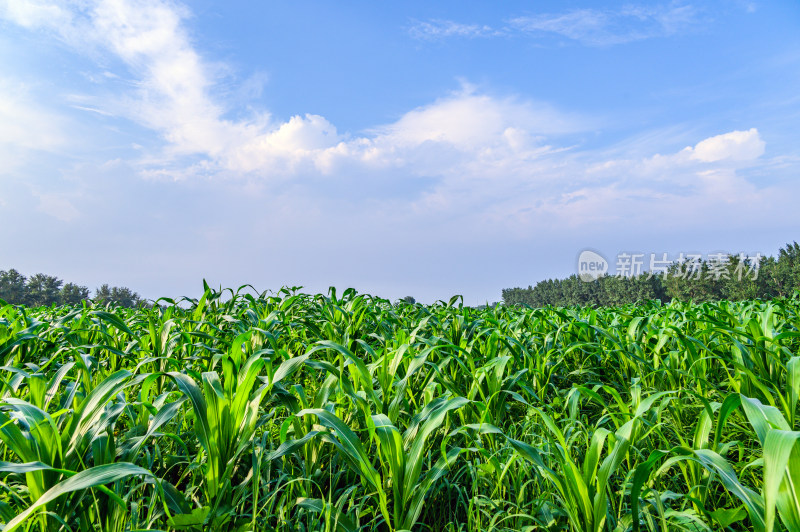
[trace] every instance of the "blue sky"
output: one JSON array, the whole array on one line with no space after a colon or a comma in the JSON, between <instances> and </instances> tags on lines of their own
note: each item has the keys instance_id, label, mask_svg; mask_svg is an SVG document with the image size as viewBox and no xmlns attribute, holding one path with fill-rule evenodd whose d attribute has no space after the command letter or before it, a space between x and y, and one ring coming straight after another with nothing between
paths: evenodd
<instances>
[{"instance_id":1,"label":"blue sky","mask_svg":"<svg viewBox=\"0 0 800 532\"><path fill-rule=\"evenodd\" d=\"M0 0L0 269L50 273L94 288L104 282L131 287L147 297L197 295L203 278L216 285L254 284L260 290L303 284L310 292L349 286L392 299L408 295L429 302L461 293L470 304L499 300L501 289L572 274L579 251L591 247L613 260L618 252L771 254L800 235L800 4L794 1L646 2L180 2L161 0Z\"/></svg>"}]
</instances>

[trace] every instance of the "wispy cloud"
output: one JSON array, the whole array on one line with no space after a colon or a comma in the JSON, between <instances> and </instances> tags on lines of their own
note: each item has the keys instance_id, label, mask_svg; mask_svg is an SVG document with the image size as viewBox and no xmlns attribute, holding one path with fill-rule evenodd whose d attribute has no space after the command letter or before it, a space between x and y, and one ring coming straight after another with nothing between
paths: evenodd
<instances>
[{"instance_id":1,"label":"wispy cloud","mask_svg":"<svg viewBox=\"0 0 800 532\"><path fill-rule=\"evenodd\" d=\"M222 118L227 109L208 94L216 81L216 70L197 53L183 24L188 12L183 6L164 0L91 0L76 3L56 0L7 0L0 4L0 16L27 28L52 33L79 52L89 56L108 55L123 62L134 77L133 90L116 97L106 94L96 102L84 101L83 107L128 118L160 133L168 140L172 151L178 154L218 154L231 142L235 142L248 134L250 127L247 123L233 123Z\"/></svg>"},{"instance_id":2,"label":"wispy cloud","mask_svg":"<svg viewBox=\"0 0 800 532\"><path fill-rule=\"evenodd\" d=\"M671 4L664 6L627 6L617 10L578 9L560 13L538 14L512 18L508 23L515 29L532 35L555 34L591 46L606 46L671 35L690 27L697 22L698 12L693 6L686 4Z\"/></svg>"},{"instance_id":3,"label":"wispy cloud","mask_svg":"<svg viewBox=\"0 0 800 532\"><path fill-rule=\"evenodd\" d=\"M488 25L459 23L451 20L434 19L427 21L415 21L409 26L408 31L413 38L424 40L434 40L455 37L470 38L496 36L502 33Z\"/></svg>"},{"instance_id":4,"label":"wispy cloud","mask_svg":"<svg viewBox=\"0 0 800 532\"><path fill-rule=\"evenodd\" d=\"M63 35L73 37L72 32L74 25L72 10L59 2L34 0L3 0L0 4L0 16L24 27L32 29L43 28L54 30Z\"/></svg>"},{"instance_id":5,"label":"wispy cloud","mask_svg":"<svg viewBox=\"0 0 800 532\"><path fill-rule=\"evenodd\" d=\"M628 5L618 9L575 9L558 13L540 13L513 17L507 20L507 24L497 27L474 23L467 24L449 20L416 21L408 30L412 38L427 40L436 40L448 38L464 38L523 35L530 37L560 36L588 46L609 46L657 37L673 35L697 24L700 17L698 10L693 5L672 3L667 5Z\"/></svg>"},{"instance_id":6,"label":"wispy cloud","mask_svg":"<svg viewBox=\"0 0 800 532\"><path fill-rule=\"evenodd\" d=\"M63 121L61 117L53 115L37 103L31 92L31 88L23 82L0 78L0 146L7 146L16 148L42 150L47 151L62 147L66 142L66 136L60 131Z\"/></svg>"}]
</instances>

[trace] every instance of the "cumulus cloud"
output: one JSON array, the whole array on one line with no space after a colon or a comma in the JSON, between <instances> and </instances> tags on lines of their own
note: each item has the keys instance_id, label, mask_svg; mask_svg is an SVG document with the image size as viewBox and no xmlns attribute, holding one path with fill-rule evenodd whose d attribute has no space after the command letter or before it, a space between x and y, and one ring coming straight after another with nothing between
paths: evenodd
<instances>
[{"instance_id":1,"label":"cumulus cloud","mask_svg":"<svg viewBox=\"0 0 800 532\"><path fill-rule=\"evenodd\" d=\"M726 160L735 161L746 161L755 159L763 155L765 148L765 143L760 137L757 128L752 128L746 131L734 131L708 138L700 142L693 148L687 146L686 150L692 158L704 162L714 162Z\"/></svg>"},{"instance_id":2,"label":"cumulus cloud","mask_svg":"<svg viewBox=\"0 0 800 532\"><path fill-rule=\"evenodd\" d=\"M785 203L776 189L759 187L749 179L746 172L762 152L764 146L755 129L750 132L730 132L700 140L695 146L671 153L618 159L619 148L555 152L515 165L507 178L483 183L475 178L445 179L417 202L420 213L426 208L446 209L450 212L467 211L472 216L478 214L487 227L502 227L502 231L523 238L534 229L559 231L568 228L590 231L595 227L627 229L633 220L643 229L667 223L672 229L707 219L714 213L727 219L731 212L752 212L754 205L769 201ZM702 155L712 158L704 149L725 139L738 138L744 133L751 139L745 145L754 147L737 152L733 146L714 152L714 161L694 157L699 145Z\"/></svg>"},{"instance_id":3,"label":"cumulus cloud","mask_svg":"<svg viewBox=\"0 0 800 532\"><path fill-rule=\"evenodd\" d=\"M379 139L384 140L390 139L393 144L401 146L418 145L427 141L447 143L462 149L472 149L505 140L503 136L508 129L525 130L542 135L561 134L578 130L582 125L552 109L527 102L521 102L510 99L498 99L482 94L476 94L469 86L452 96L408 112L396 122L376 129Z\"/></svg>"},{"instance_id":4,"label":"cumulus cloud","mask_svg":"<svg viewBox=\"0 0 800 532\"><path fill-rule=\"evenodd\" d=\"M619 154L630 148L626 141L621 148L612 148L590 156L596 160L587 167L587 176L591 176L594 180L601 180L617 176L629 176L628 183L647 184L655 186L669 185L677 191L690 191L705 183L715 182L736 177L743 171L754 166L759 158L764 152L766 143L762 140L756 127L745 131L731 131L700 140L693 146L689 146L672 153L648 155L638 157L618 158ZM634 141L634 146L639 150L638 142ZM668 136L674 136L671 131Z\"/></svg>"},{"instance_id":5,"label":"cumulus cloud","mask_svg":"<svg viewBox=\"0 0 800 532\"><path fill-rule=\"evenodd\" d=\"M306 170L320 170L326 167L323 161L330 149L340 143L341 136L337 133L336 127L322 116L308 114L304 116L294 116L288 121L266 132L256 134L239 145L231 147L221 160L222 165L228 169L244 172L270 171L279 174L295 172L302 168Z\"/></svg>"}]
</instances>

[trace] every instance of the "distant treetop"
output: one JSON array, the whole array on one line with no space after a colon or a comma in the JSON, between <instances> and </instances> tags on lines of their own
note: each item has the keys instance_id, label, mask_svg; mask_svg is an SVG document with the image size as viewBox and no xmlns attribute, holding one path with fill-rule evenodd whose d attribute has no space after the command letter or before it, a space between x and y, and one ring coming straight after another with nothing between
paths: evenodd
<instances>
[{"instance_id":1,"label":"distant treetop","mask_svg":"<svg viewBox=\"0 0 800 532\"><path fill-rule=\"evenodd\" d=\"M647 272L631 276L602 276L587 283L575 274L563 279L549 279L525 288L510 288L502 290L503 302L507 305L527 305L532 307L559 306L615 306L653 300L660 300L665 303L672 300L701 302L727 300L771 299L777 297L788 297L800 288L800 246L796 241L781 249L777 258L764 256L756 266L734 255L725 257L720 261L699 261L690 275L678 263L671 264L664 275L653 275Z\"/></svg>"},{"instance_id":2,"label":"distant treetop","mask_svg":"<svg viewBox=\"0 0 800 532\"><path fill-rule=\"evenodd\" d=\"M112 304L118 306L131 308L143 304L144 300L135 292L126 287L110 287L106 283L96 290L94 298L90 298L90 291L88 287L69 283L64 284L64 281L54 276L38 273L27 278L13 268L7 271L0 270L0 298L8 303L32 307L68 304L72 305L79 304L84 301L91 301L98 304Z\"/></svg>"}]
</instances>

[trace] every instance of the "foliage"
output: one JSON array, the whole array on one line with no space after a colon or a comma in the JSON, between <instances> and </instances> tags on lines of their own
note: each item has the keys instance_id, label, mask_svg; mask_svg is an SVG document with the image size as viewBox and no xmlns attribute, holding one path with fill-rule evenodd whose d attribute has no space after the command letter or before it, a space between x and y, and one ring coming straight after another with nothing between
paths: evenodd
<instances>
[{"instance_id":1,"label":"foliage","mask_svg":"<svg viewBox=\"0 0 800 532\"><path fill-rule=\"evenodd\" d=\"M59 302L62 304L73 305L79 304L84 301L89 301L89 295L90 293L88 287L77 285L73 283L66 283L61 289Z\"/></svg>"},{"instance_id":2,"label":"foliage","mask_svg":"<svg viewBox=\"0 0 800 532\"><path fill-rule=\"evenodd\" d=\"M797 408L800 391L800 296L763 301L621 305L613 308L525 308L503 305L470 309L458 298L432 305L398 305L351 291L312 295L285 288L275 295L213 290L207 286L201 299L160 300L160 306L128 308L87 304L30 308L9 304L0 306L0 519L4 532L81 530L469 531L796 530L800 527L800 431Z\"/></svg>"},{"instance_id":3,"label":"foliage","mask_svg":"<svg viewBox=\"0 0 800 532\"><path fill-rule=\"evenodd\" d=\"M88 287L71 283L66 283L57 277L39 273L27 278L13 268L7 271L0 270L0 299L8 303L33 307L56 305L74 305L90 301L90 292ZM136 293L126 287L112 287L105 284L96 290L94 301L99 304L109 304L129 308L145 304L143 299Z\"/></svg>"},{"instance_id":4,"label":"foliage","mask_svg":"<svg viewBox=\"0 0 800 532\"><path fill-rule=\"evenodd\" d=\"M126 308L132 308L144 303L139 295L126 287L111 287L106 283L96 289L93 301L97 303L106 305L110 304Z\"/></svg>"},{"instance_id":5,"label":"foliage","mask_svg":"<svg viewBox=\"0 0 800 532\"><path fill-rule=\"evenodd\" d=\"M28 278L26 285L25 304L32 307L44 306L59 302L60 291L63 281L53 276L39 273Z\"/></svg>"},{"instance_id":6,"label":"foliage","mask_svg":"<svg viewBox=\"0 0 800 532\"><path fill-rule=\"evenodd\" d=\"M26 278L15 269L11 269L7 271L0 271L0 299L17 304L24 304L27 296Z\"/></svg>"},{"instance_id":7,"label":"foliage","mask_svg":"<svg viewBox=\"0 0 800 532\"><path fill-rule=\"evenodd\" d=\"M527 305L531 307L560 306L614 306L656 300L666 303L673 300L701 302L728 300L737 301L752 299L770 299L774 297L789 297L795 290L800 289L800 244L794 242L781 249L777 258L763 257L757 265L754 260L731 255L722 260L714 259L672 264L665 274L651 274L647 272L631 276L602 276L592 282L584 282L576 275L561 279L543 281L526 288L511 288L502 290L503 302L508 305Z\"/></svg>"}]
</instances>

